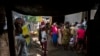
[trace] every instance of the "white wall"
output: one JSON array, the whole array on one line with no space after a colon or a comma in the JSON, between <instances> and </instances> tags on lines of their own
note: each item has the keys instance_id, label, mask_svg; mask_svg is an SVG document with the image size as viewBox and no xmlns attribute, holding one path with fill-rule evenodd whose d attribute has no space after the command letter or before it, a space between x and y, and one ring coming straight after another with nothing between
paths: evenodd
<instances>
[{"instance_id":1,"label":"white wall","mask_svg":"<svg viewBox=\"0 0 100 56\"><path fill-rule=\"evenodd\" d=\"M97 10L91 10L91 20L93 20Z\"/></svg>"},{"instance_id":2,"label":"white wall","mask_svg":"<svg viewBox=\"0 0 100 56\"><path fill-rule=\"evenodd\" d=\"M82 12L78 12L80 13L69 14L71 15L65 15L65 22L68 21L71 23L73 23L77 21L77 22L81 22L82 16Z\"/></svg>"}]
</instances>

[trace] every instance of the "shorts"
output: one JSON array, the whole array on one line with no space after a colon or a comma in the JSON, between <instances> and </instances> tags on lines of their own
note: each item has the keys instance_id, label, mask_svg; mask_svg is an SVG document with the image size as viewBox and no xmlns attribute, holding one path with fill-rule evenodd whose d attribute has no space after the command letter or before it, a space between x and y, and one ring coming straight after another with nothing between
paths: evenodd
<instances>
[{"instance_id":1,"label":"shorts","mask_svg":"<svg viewBox=\"0 0 100 56\"><path fill-rule=\"evenodd\" d=\"M84 39L82 39L78 38L77 40L79 41L77 42L79 45L84 44Z\"/></svg>"}]
</instances>

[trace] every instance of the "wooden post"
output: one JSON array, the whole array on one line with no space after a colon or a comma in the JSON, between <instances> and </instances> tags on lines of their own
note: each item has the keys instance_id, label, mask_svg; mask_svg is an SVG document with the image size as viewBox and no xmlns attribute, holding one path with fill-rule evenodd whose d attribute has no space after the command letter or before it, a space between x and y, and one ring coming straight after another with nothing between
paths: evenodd
<instances>
[{"instance_id":1,"label":"wooden post","mask_svg":"<svg viewBox=\"0 0 100 56\"><path fill-rule=\"evenodd\" d=\"M86 32L86 37L85 35L86 39L85 38L86 42L86 52L88 50L88 46L87 45L90 45L88 44L89 40L89 36L90 37L88 33L89 31L89 27L87 27ZM89 26L90 19L91 15L90 17L91 11L92 10L88 10L87 13L87 26ZM87 52L86 53L87 55Z\"/></svg>"},{"instance_id":2,"label":"wooden post","mask_svg":"<svg viewBox=\"0 0 100 56\"><path fill-rule=\"evenodd\" d=\"M12 13L11 8L13 7L7 6L5 8L7 20L8 30L8 36L9 44L10 56L16 56L15 51L15 42L14 39L15 41L14 34L14 28L13 24Z\"/></svg>"},{"instance_id":3,"label":"wooden post","mask_svg":"<svg viewBox=\"0 0 100 56\"><path fill-rule=\"evenodd\" d=\"M85 17L85 12L82 12L82 18L81 23Z\"/></svg>"},{"instance_id":4,"label":"wooden post","mask_svg":"<svg viewBox=\"0 0 100 56\"><path fill-rule=\"evenodd\" d=\"M87 17L87 21L90 21L91 15L91 10L88 10L87 12L88 16Z\"/></svg>"}]
</instances>

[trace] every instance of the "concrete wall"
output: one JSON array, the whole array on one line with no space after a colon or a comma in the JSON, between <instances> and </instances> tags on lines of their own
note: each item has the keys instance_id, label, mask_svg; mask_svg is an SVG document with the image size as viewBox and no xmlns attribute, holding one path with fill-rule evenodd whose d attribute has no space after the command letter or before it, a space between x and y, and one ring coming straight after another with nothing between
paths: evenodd
<instances>
[{"instance_id":1,"label":"concrete wall","mask_svg":"<svg viewBox=\"0 0 100 56\"><path fill-rule=\"evenodd\" d=\"M93 20L97 10L91 10L91 20Z\"/></svg>"},{"instance_id":2,"label":"concrete wall","mask_svg":"<svg viewBox=\"0 0 100 56\"><path fill-rule=\"evenodd\" d=\"M80 13L69 14L71 15L65 15L65 22L68 21L71 23L73 23L77 21L77 22L81 22L82 18L82 12L78 12ZM91 15L90 19L93 20L96 12L98 10L91 10L91 14L90 17Z\"/></svg>"},{"instance_id":3,"label":"concrete wall","mask_svg":"<svg viewBox=\"0 0 100 56\"><path fill-rule=\"evenodd\" d=\"M71 15L65 15L65 21L64 19L65 22L68 21L71 23L77 22L81 22L82 16L82 12L78 12L80 13L69 14Z\"/></svg>"}]
</instances>

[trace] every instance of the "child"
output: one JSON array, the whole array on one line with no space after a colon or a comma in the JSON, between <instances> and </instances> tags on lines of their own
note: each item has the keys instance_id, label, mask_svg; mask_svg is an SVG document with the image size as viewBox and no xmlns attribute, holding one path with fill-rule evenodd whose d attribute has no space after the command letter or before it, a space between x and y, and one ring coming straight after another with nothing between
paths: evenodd
<instances>
[{"instance_id":1,"label":"child","mask_svg":"<svg viewBox=\"0 0 100 56\"><path fill-rule=\"evenodd\" d=\"M74 47L74 37L71 37L70 39L69 46L71 49L72 51Z\"/></svg>"},{"instance_id":2,"label":"child","mask_svg":"<svg viewBox=\"0 0 100 56\"><path fill-rule=\"evenodd\" d=\"M79 54L83 49L83 46L84 42L85 32L86 32L83 25L81 25L79 29L77 31L77 48L79 51L78 50Z\"/></svg>"},{"instance_id":3,"label":"child","mask_svg":"<svg viewBox=\"0 0 100 56\"><path fill-rule=\"evenodd\" d=\"M42 36L41 40L42 44L42 49L44 52L44 54L46 54L47 48L47 36L45 27L43 27L41 33L41 38Z\"/></svg>"}]
</instances>

